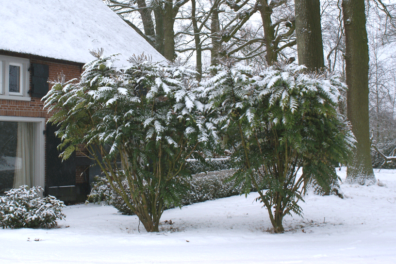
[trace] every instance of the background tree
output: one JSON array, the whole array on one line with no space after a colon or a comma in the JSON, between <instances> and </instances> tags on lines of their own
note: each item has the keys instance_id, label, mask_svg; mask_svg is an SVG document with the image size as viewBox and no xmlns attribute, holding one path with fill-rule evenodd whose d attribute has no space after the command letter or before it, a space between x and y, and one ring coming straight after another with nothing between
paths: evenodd
<instances>
[{"instance_id":1,"label":"background tree","mask_svg":"<svg viewBox=\"0 0 396 264\"><path fill-rule=\"evenodd\" d=\"M367 3L367 27L369 39L369 50L370 54L369 73L369 103L370 129L373 146L375 147L372 151L372 162L374 167L395 167L395 162L387 162L381 154L377 150L386 156L395 156L396 138L395 130L396 126L395 117L395 70L396 61L394 56L392 56L392 52L395 40L395 12L396 4L391 1L387 1L385 6L384 1L375 0Z\"/></svg>"},{"instance_id":2,"label":"background tree","mask_svg":"<svg viewBox=\"0 0 396 264\"><path fill-rule=\"evenodd\" d=\"M369 64L368 41L366 27L365 1L355 1L343 0L342 4L343 12L343 19L345 28L346 50L345 56L346 64L346 82L348 86L347 97L347 115L352 125L352 129L357 141L357 147L351 160L348 165L347 179L352 182L357 182L362 184L371 183L375 180L371 160L370 150L369 115L369 104L368 100L369 96L368 84Z\"/></svg>"},{"instance_id":3,"label":"background tree","mask_svg":"<svg viewBox=\"0 0 396 264\"><path fill-rule=\"evenodd\" d=\"M298 57L298 63L301 65L305 65L310 71L321 70L324 66L323 46L322 37L321 20L320 5L320 0L295 0L295 20L296 34Z\"/></svg>"},{"instance_id":4,"label":"background tree","mask_svg":"<svg viewBox=\"0 0 396 264\"><path fill-rule=\"evenodd\" d=\"M241 30L246 25L257 10L257 8L248 1L241 3L238 2L230 4L223 0L208 1L191 1L191 9L186 10L185 7L179 21L184 22L183 29L177 34L183 40L178 42L176 51L180 53L191 53L186 57L190 58L192 53L196 54L196 62L198 72L202 72L201 62L203 61L202 57L204 51L210 51L211 64L217 64L221 58L229 57L239 55L239 51L245 47L264 40L262 37L255 39L250 39L246 40L241 34ZM254 57L258 54L254 52L250 55Z\"/></svg>"},{"instance_id":5,"label":"background tree","mask_svg":"<svg viewBox=\"0 0 396 264\"><path fill-rule=\"evenodd\" d=\"M280 7L280 9L290 1L286 0L280 0L276 1L266 0L258 0L260 15L261 15L266 49L266 59L267 65L271 65L278 60L278 54L284 49L292 46L296 44L296 40L292 38L295 28L295 19L293 16L289 17L282 17L273 21L273 17L274 9ZM284 26L283 30L282 30L281 26Z\"/></svg>"},{"instance_id":6,"label":"background tree","mask_svg":"<svg viewBox=\"0 0 396 264\"><path fill-rule=\"evenodd\" d=\"M325 65L329 71L334 72L336 71L340 73L345 81L345 58L344 60L345 49L344 28L342 20L343 20L341 2L340 0L336 1L330 0L321 0L321 8L320 12L321 16L322 31L322 35L323 45L325 57ZM345 112L346 115L346 109Z\"/></svg>"},{"instance_id":7,"label":"background tree","mask_svg":"<svg viewBox=\"0 0 396 264\"><path fill-rule=\"evenodd\" d=\"M170 61L174 60L176 56L175 47L175 34L174 30L176 17L181 7L186 4L189 0L174 1L172 0L158 1L156 0L152 1L138 0L134 1L120 0L105 0L109 7L118 14L132 27L160 52L164 57ZM139 13L143 27L143 32L133 21L133 15L138 12Z\"/></svg>"},{"instance_id":8,"label":"background tree","mask_svg":"<svg viewBox=\"0 0 396 264\"><path fill-rule=\"evenodd\" d=\"M231 57L238 61L245 60L254 60L265 56L264 64L271 65L286 49L295 45L294 30L294 14L293 5L291 0L272 1L268 0L212 0L206 1L202 0L160 1L154 1L136 0L132 1L122 0L104 0L110 7L162 54L172 62L179 54L182 61L196 64L197 73L201 73L204 63L205 51L211 51L211 64L216 64L220 58ZM257 19L252 17L259 12L262 22L256 23Z\"/></svg>"}]
</instances>

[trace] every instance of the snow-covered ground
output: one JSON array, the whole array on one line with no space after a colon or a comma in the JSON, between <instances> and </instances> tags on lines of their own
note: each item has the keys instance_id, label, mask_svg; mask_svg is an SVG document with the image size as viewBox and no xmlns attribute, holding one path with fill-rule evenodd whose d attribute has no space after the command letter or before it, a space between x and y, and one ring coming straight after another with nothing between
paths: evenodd
<instances>
[{"instance_id":1,"label":"snow-covered ground","mask_svg":"<svg viewBox=\"0 0 396 264\"><path fill-rule=\"evenodd\" d=\"M141 224L139 233L137 216L122 216L113 207L97 205L76 205L65 208L66 220L59 222L60 228L52 229L8 229L0 230L0 263L183 263L236 263L240 264L251 263L396 263L396 170L376 170L376 177L387 186L364 186L341 184L346 198L341 199L334 196L326 197L308 195L303 203L304 217L288 216L284 221L287 231L283 234L273 234L268 231L271 227L266 210L253 200L258 196L254 192L247 197L239 196L210 201L167 211L163 214L162 232L155 234L146 233ZM345 169L339 175L345 179ZM171 219L173 224L168 224Z\"/></svg>"}]
</instances>

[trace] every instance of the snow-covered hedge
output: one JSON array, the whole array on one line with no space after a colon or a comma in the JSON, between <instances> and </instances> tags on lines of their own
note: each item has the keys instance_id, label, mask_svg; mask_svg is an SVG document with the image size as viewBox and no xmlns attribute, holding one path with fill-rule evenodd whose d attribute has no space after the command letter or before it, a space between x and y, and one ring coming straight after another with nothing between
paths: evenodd
<instances>
[{"instance_id":1,"label":"snow-covered hedge","mask_svg":"<svg viewBox=\"0 0 396 264\"><path fill-rule=\"evenodd\" d=\"M226 179L233 175L234 171L232 170L223 170L221 171L214 171L206 173L202 173L193 175L189 183L189 189L182 199L182 204L185 205L226 197L242 193L242 184L234 186L235 182L233 181L226 181ZM96 176L94 184L90 194L88 197L88 202L96 203L103 201L117 208L121 213L129 215L133 214L121 197L114 192L111 188L110 185L105 177ZM126 189L128 185L124 182ZM173 207L171 205L167 208Z\"/></svg>"},{"instance_id":2,"label":"snow-covered hedge","mask_svg":"<svg viewBox=\"0 0 396 264\"><path fill-rule=\"evenodd\" d=\"M189 190L183 199L183 204L186 205L204 201L227 197L240 194L242 187L241 185L234 186L236 182L232 181L227 181L227 179L233 175L235 171L233 170L225 170L221 171L215 171L193 175L190 184L190 188Z\"/></svg>"},{"instance_id":3,"label":"snow-covered hedge","mask_svg":"<svg viewBox=\"0 0 396 264\"><path fill-rule=\"evenodd\" d=\"M64 203L53 196L41 197L38 195L44 190L40 187L33 187L29 188L25 185L5 192L6 195L0 197L0 226L4 228L35 228L39 227L44 228L51 228L57 226L57 219L63 220L66 216L61 211L62 207L64 207Z\"/></svg>"},{"instance_id":4,"label":"snow-covered hedge","mask_svg":"<svg viewBox=\"0 0 396 264\"><path fill-rule=\"evenodd\" d=\"M191 159L187 160L187 164L186 165L192 174L195 174L203 172L213 171L217 171L231 169L232 167L231 163L229 158L215 158L211 159L206 159L204 163L196 159Z\"/></svg>"}]
</instances>

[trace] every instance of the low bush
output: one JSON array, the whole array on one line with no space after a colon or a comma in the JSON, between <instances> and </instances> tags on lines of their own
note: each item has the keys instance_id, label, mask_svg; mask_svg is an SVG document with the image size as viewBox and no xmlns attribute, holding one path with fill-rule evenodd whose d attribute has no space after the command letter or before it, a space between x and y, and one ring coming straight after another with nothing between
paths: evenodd
<instances>
[{"instance_id":1,"label":"low bush","mask_svg":"<svg viewBox=\"0 0 396 264\"><path fill-rule=\"evenodd\" d=\"M235 181L225 181L235 172L232 170L224 170L220 171L214 171L206 173L194 174L189 182L189 189L182 199L182 204L187 205L199 202L232 196L242 193L242 184L235 186ZM116 192L112 191L110 184L105 177L96 176L90 195L88 197L88 202L96 203L103 202L112 205L116 208L123 214L131 215L133 214L126 205L123 199ZM124 188L128 188L126 182L122 182L125 184ZM168 206L168 209L173 207L175 206ZM252 192L255 189L251 188Z\"/></svg>"},{"instance_id":2,"label":"low bush","mask_svg":"<svg viewBox=\"0 0 396 264\"><path fill-rule=\"evenodd\" d=\"M371 156L372 164L374 168L395 169L396 167L396 163L391 161L387 162L384 158L375 148L371 148ZM373 145L376 146L379 151L384 155L389 157L390 156L395 156L396 152L396 140L390 140L390 141L383 143L379 143L373 142Z\"/></svg>"},{"instance_id":3,"label":"low bush","mask_svg":"<svg viewBox=\"0 0 396 264\"><path fill-rule=\"evenodd\" d=\"M232 170L223 170L221 171L214 171L206 173L201 173L193 175L190 182L190 186L189 190L186 195L183 199L183 204L186 205L204 201L227 197L234 195L237 195L241 193L242 186L240 185L235 186L235 181L227 181L228 178L233 175L234 171Z\"/></svg>"},{"instance_id":4,"label":"low bush","mask_svg":"<svg viewBox=\"0 0 396 264\"><path fill-rule=\"evenodd\" d=\"M203 162L199 160L195 159L191 159L187 160L187 164L186 165L192 174L195 174L203 172L214 171L227 170L232 168L232 166L229 158L214 158L212 159L208 159Z\"/></svg>"},{"instance_id":5,"label":"low bush","mask_svg":"<svg viewBox=\"0 0 396 264\"><path fill-rule=\"evenodd\" d=\"M56 219L63 220L66 216L61 211L62 207L64 207L64 203L53 196L42 197L38 194L44 190L40 187L29 187L25 185L5 192L5 196L0 196L0 225L4 228L52 228L58 225L57 224Z\"/></svg>"}]
</instances>

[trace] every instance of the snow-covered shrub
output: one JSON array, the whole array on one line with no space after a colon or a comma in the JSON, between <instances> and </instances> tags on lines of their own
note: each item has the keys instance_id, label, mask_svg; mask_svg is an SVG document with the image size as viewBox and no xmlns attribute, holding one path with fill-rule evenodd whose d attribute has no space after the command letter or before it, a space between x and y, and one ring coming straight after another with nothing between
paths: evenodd
<instances>
[{"instance_id":1,"label":"snow-covered shrub","mask_svg":"<svg viewBox=\"0 0 396 264\"><path fill-rule=\"evenodd\" d=\"M207 173L202 173L194 175L189 183L189 190L183 198L183 204L187 205L189 204L222 198L228 197L234 195L238 195L242 193L242 185L235 185L235 181L228 181L228 178L233 175L234 171L230 170L224 170L222 171L214 171ZM252 192L254 189L252 186Z\"/></svg>"},{"instance_id":2,"label":"snow-covered shrub","mask_svg":"<svg viewBox=\"0 0 396 264\"><path fill-rule=\"evenodd\" d=\"M109 204L112 204L112 195L116 194L116 192L112 191L111 187L106 177L101 176L103 177L96 175L98 176L95 176L91 185L91 190L86 202L96 203L105 202Z\"/></svg>"},{"instance_id":3,"label":"snow-covered shrub","mask_svg":"<svg viewBox=\"0 0 396 264\"><path fill-rule=\"evenodd\" d=\"M373 142L373 145L378 149L372 148L371 151L371 156L372 164L374 168L380 168L395 169L396 167L396 162L390 161L387 162L384 158L383 155L388 156L386 157L392 156L396 156L396 140L389 140L388 142L384 143L379 143ZM380 151L381 153L377 152Z\"/></svg>"},{"instance_id":4,"label":"snow-covered shrub","mask_svg":"<svg viewBox=\"0 0 396 264\"><path fill-rule=\"evenodd\" d=\"M0 225L4 228L39 228L37 227L46 228L51 228L57 226L56 220L61 220L66 217L61 211L64 206L64 203L52 196L42 197L39 194L43 191L41 187L33 187L29 188L25 185L5 192L5 196L0 196Z\"/></svg>"},{"instance_id":5,"label":"snow-covered shrub","mask_svg":"<svg viewBox=\"0 0 396 264\"><path fill-rule=\"evenodd\" d=\"M203 161L195 159L191 159L187 160L187 164L186 165L189 170L193 174L210 171L218 171L223 170L232 169L232 166L229 158L214 158L210 159L207 159Z\"/></svg>"},{"instance_id":6,"label":"snow-covered shrub","mask_svg":"<svg viewBox=\"0 0 396 264\"><path fill-rule=\"evenodd\" d=\"M234 171L230 170L223 170L221 171L214 171L207 173L202 173L194 175L189 179L187 180L188 190L184 195L182 199L182 204L185 205L211 200L228 197L234 195L238 195L242 193L242 184L235 185L235 181L228 181L229 177L233 175ZM116 192L112 191L111 187L107 179L103 177L96 176L90 195L88 197L88 202L96 203L105 202L108 204L112 205L116 208L123 214L129 215L134 214L128 207L122 198ZM171 208L175 206L169 204L166 208ZM124 181L125 188L128 189L127 183ZM255 189L252 185L251 191L255 191Z\"/></svg>"},{"instance_id":7,"label":"snow-covered shrub","mask_svg":"<svg viewBox=\"0 0 396 264\"><path fill-rule=\"evenodd\" d=\"M65 149L61 154L65 160L73 153L78 145L82 144L100 167L112 188L125 202L129 209L137 215L148 232L158 231L159 221L164 209L170 204L181 205L181 198L186 189L183 179L191 174L186 167L186 159L193 158L204 151L203 148L207 142L212 124L198 113L203 110L203 104L198 100L197 83L195 79L196 72L184 66L164 65L152 62L144 55L131 58L131 67L119 69L112 67L112 61L116 56L100 57L84 66L84 71L79 82L73 80L68 82L58 81L44 98L48 111L55 111L49 121L59 125L58 136L63 140L60 147ZM129 192L124 188L123 181L127 183Z\"/></svg>"},{"instance_id":8,"label":"snow-covered shrub","mask_svg":"<svg viewBox=\"0 0 396 264\"><path fill-rule=\"evenodd\" d=\"M237 170L233 177L237 185L242 182L244 192L250 191L250 185L255 186L259 193L258 200L264 204L268 211L270 219L276 233L283 232L282 218L290 213L302 214L298 201L302 199L305 185L314 181L325 190L338 178L333 164L341 163L345 164L354 146L354 138L344 117L337 113L340 90L346 89L346 85L339 81L337 77L324 74L310 74L305 72L305 67L292 64L286 65L280 64L266 68L262 73L256 73L252 67L240 66L219 66L208 71L218 73L204 83L205 88L204 93L210 98L206 113L210 114L211 121L217 126L221 146L231 152L231 159ZM256 177L262 178L261 182L256 182ZM296 173L303 167L302 174Z\"/></svg>"},{"instance_id":9,"label":"snow-covered shrub","mask_svg":"<svg viewBox=\"0 0 396 264\"><path fill-rule=\"evenodd\" d=\"M116 208L123 214L130 215L136 214L129 208L127 204L124 200L122 196L120 196L117 192L112 189L111 185L106 177L100 176L95 176L92 186L91 191L87 198L87 202L96 203L104 202L110 205L112 205ZM130 197L130 193L129 186L126 180L123 180L122 183L124 189L127 194L127 197ZM133 204L133 200L129 198L129 203Z\"/></svg>"}]
</instances>

